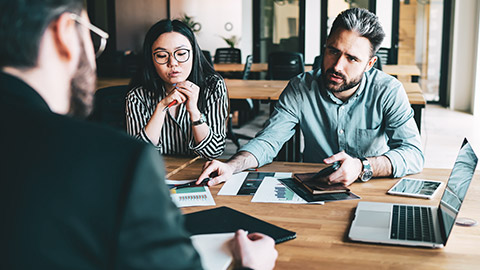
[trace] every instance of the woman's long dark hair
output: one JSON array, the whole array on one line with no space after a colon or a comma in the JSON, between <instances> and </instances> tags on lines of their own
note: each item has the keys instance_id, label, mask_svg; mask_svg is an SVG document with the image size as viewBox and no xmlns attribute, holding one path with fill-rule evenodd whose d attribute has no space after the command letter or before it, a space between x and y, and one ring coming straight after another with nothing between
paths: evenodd
<instances>
[{"instance_id":1,"label":"woman's long dark hair","mask_svg":"<svg viewBox=\"0 0 480 270\"><path fill-rule=\"evenodd\" d=\"M192 47L193 53L192 51L193 62L192 69L188 79L200 87L198 103L199 110L203 112L205 107L205 98L206 77L215 74L219 76L210 63L205 57L196 41L195 35L189 27L181 21L177 20L164 19L156 23L150 28L145 37L140 68L136 75L132 79L130 83L130 89L141 86L145 88L148 91L153 93L155 98L158 98L164 90L163 85L164 81L158 75L154 66L152 55L152 46L161 34L169 32L176 32L181 34L188 39Z\"/></svg>"}]
</instances>

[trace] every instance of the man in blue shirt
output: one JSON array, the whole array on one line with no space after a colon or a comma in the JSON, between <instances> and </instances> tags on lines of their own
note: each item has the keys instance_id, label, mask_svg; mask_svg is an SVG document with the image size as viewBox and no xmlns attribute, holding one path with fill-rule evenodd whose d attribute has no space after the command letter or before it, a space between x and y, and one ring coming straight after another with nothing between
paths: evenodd
<instances>
[{"instance_id":1,"label":"man in blue shirt","mask_svg":"<svg viewBox=\"0 0 480 270\"><path fill-rule=\"evenodd\" d=\"M340 168L323 180L331 184L338 183L349 185L358 179L366 182L372 177L399 177L420 172L423 167L424 159L421 147L421 140L405 90L398 80L372 67L377 59L375 55L385 35L376 16L367 10L355 8L341 12L334 22L326 44L322 68L302 74L292 79L282 94L265 128L226 163L215 161L208 162L199 180L215 172L219 175L210 181L209 186L228 180L233 173L252 167L262 166L272 161L282 146L295 133L294 126L299 124L305 139L304 161L308 162L341 163Z\"/></svg>"}]
</instances>

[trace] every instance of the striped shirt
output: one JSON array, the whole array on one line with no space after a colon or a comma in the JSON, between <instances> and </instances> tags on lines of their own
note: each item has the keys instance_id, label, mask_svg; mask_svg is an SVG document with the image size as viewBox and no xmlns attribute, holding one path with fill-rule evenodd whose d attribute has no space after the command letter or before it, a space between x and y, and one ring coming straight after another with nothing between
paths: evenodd
<instances>
[{"instance_id":1,"label":"striped shirt","mask_svg":"<svg viewBox=\"0 0 480 270\"><path fill-rule=\"evenodd\" d=\"M151 142L145 131L145 127L155 111L157 105L166 95L164 90L158 99L154 99L154 94L140 86L133 89L127 94L126 101L126 112L127 132L131 135L152 145L162 154L193 155L195 154L208 159L213 159L221 155L225 149L226 133L226 121L228 114L228 99L226 86L222 78L216 75L212 75L206 78L206 83L207 87L204 91L206 98L206 106L203 112L206 118L206 122L209 127L209 133L200 143L196 144L193 133L192 126L192 121L184 103L180 105L177 118L173 117L167 109L167 111L158 144L156 145Z\"/></svg>"}]
</instances>

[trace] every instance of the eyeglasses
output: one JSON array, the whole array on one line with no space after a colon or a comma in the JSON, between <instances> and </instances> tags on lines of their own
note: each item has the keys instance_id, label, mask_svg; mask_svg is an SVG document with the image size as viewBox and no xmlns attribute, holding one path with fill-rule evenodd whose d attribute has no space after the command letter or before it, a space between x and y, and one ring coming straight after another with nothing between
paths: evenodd
<instances>
[{"instance_id":1,"label":"eyeglasses","mask_svg":"<svg viewBox=\"0 0 480 270\"><path fill-rule=\"evenodd\" d=\"M81 25L86 27L92 32L91 36L94 47L96 53L95 54L97 58L102 54L105 49L107 41L109 37L108 33L95 26L86 20L79 16L73 13L70 13L70 18Z\"/></svg>"},{"instance_id":2,"label":"eyeglasses","mask_svg":"<svg viewBox=\"0 0 480 270\"><path fill-rule=\"evenodd\" d=\"M173 56L176 61L180 63L183 63L188 61L190 56L190 50L188 49L180 48L182 49L178 49L173 52ZM157 63L161 65L168 63L172 54L166 51L158 51L153 53L154 58Z\"/></svg>"}]
</instances>

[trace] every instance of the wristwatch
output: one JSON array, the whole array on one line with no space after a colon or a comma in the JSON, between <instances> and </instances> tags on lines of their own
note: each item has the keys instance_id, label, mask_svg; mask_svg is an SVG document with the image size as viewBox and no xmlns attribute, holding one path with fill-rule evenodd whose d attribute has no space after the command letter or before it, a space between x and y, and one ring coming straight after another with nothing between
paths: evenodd
<instances>
[{"instance_id":1,"label":"wristwatch","mask_svg":"<svg viewBox=\"0 0 480 270\"><path fill-rule=\"evenodd\" d=\"M193 126L202 125L200 124L206 123L206 118L204 114L200 114L200 119L196 121L193 121L192 124Z\"/></svg>"},{"instance_id":2,"label":"wristwatch","mask_svg":"<svg viewBox=\"0 0 480 270\"><path fill-rule=\"evenodd\" d=\"M358 179L364 182L365 182L369 181L372 177L373 176L373 172L371 166L369 162L366 158L362 157L363 158L359 158L362 163L363 169L362 167L362 172L359 174Z\"/></svg>"}]
</instances>

